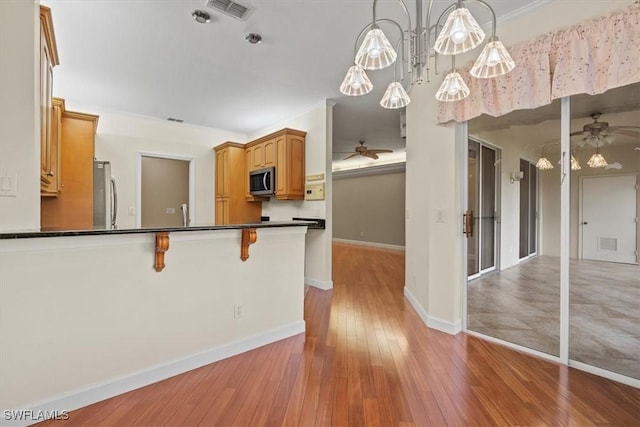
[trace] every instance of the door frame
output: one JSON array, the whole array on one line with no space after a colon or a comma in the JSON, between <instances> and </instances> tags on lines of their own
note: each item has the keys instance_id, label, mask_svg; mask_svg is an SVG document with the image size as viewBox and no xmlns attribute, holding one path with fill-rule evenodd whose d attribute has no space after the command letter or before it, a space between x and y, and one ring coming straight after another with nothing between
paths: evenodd
<instances>
[{"instance_id":1,"label":"door frame","mask_svg":"<svg viewBox=\"0 0 640 427\"><path fill-rule=\"evenodd\" d=\"M195 158L190 156L163 153L142 151L136 151L136 209L135 218L136 228L141 228L142 181L142 157L149 157L173 160L189 161L189 200L188 204L189 224L195 224Z\"/></svg>"},{"instance_id":2,"label":"door frame","mask_svg":"<svg viewBox=\"0 0 640 427\"><path fill-rule=\"evenodd\" d=\"M535 238L536 248L534 252L524 257L518 259L518 264L538 255L540 244L541 235L540 232L540 215L539 215L541 204L541 200L539 196L540 192L540 173L536 173L536 178L535 182L536 186L535 197L536 207L534 220L536 224L536 232L534 238ZM537 169L536 166L536 162L520 156L520 160L523 160L529 163L532 167ZM531 238L531 235L528 236Z\"/></svg>"},{"instance_id":3,"label":"door frame","mask_svg":"<svg viewBox=\"0 0 640 427\"><path fill-rule=\"evenodd\" d=\"M480 149L479 151L478 160L480 162L482 145L494 151L496 155L495 174L495 186L494 190L495 198L495 205L494 238L495 242L494 247L494 266L484 269L481 268L481 257L479 257L479 264L478 273L468 278L469 280L481 277L485 274L496 271L500 271L501 251L501 217L502 163L502 148L483 139L475 137L467 137L466 148L468 153L468 140L470 139L479 144ZM480 251L482 247L482 234L478 234L478 250ZM478 179L481 186L483 176L481 167L477 168L480 172ZM480 213L482 205L480 195L478 195L480 207L478 214ZM477 232L480 233L481 226L478 223ZM464 175L468 177L468 169ZM468 191L468 181L465 189ZM465 248L466 246L466 238L465 240ZM465 257L468 255L465 252Z\"/></svg>"},{"instance_id":4,"label":"door frame","mask_svg":"<svg viewBox=\"0 0 640 427\"><path fill-rule=\"evenodd\" d=\"M578 190L578 211L577 224L578 228L577 237L577 251L578 259L583 259L583 228L580 227L583 221L583 202L584 198L583 191L584 187L583 186L584 179L611 177L633 176L636 177L636 254L636 264L640 264L640 228L638 220L640 216L640 173L628 172L630 173L615 173L603 175L583 175L579 177Z\"/></svg>"}]
</instances>

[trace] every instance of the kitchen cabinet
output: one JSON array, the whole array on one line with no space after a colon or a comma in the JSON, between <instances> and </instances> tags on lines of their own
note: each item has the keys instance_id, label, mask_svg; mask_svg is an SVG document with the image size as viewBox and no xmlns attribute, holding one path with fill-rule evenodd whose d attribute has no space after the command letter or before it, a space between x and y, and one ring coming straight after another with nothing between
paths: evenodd
<instances>
[{"instance_id":1,"label":"kitchen cabinet","mask_svg":"<svg viewBox=\"0 0 640 427\"><path fill-rule=\"evenodd\" d=\"M304 200L305 180L305 132L289 129L285 129L282 133L275 138L277 158L276 167L276 191L275 195L276 199L285 200Z\"/></svg>"},{"instance_id":2,"label":"kitchen cabinet","mask_svg":"<svg viewBox=\"0 0 640 427\"><path fill-rule=\"evenodd\" d=\"M251 171L273 166L276 173L276 187L275 198L282 200L304 200L305 168L305 142L306 132L285 128L246 144L246 156L247 174ZM245 191L247 200L259 200L259 197L251 196L247 181Z\"/></svg>"},{"instance_id":3,"label":"kitchen cabinet","mask_svg":"<svg viewBox=\"0 0 640 427\"><path fill-rule=\"evenodd\" d=\"M41 197L56 197L60 195L61 191L61 157L62 135L62 114L65 110L64 99L54 98L53 103L52 117L50 131L50 137L48 143L48 147L46 169L46 181L41 179Z\"/></svg>"},{"instance_id":4,"label":"kitchen cabinet","mask_svg":"<svg viewBox=\"0 0 640 427\"><path fill-rule=\"evenodd\" d=\"M261 139L250 143L246 146L246 151L248 159L249 171L252 171L275 166L276 160L276 146L275 139L271 139L265 140Z\"/></svg>"},{"instance_id":5,"label":"kitchen cabinet","mask_svg":"<svg viewBox=\"0 0 640 427\"><path fill-rule=\"evenodd\" d=\"M41 166L40 170L41 186L41 194L45 196L56 196L59 190L59 161L58 142L55 134L57 130L54 125L53 79L53 69L59 62L50 8L40 5L40 115L41 119L40 130Z\"/></svg>"},{"instance_id":6,"label":"kitchen cabinet","mask_svg":"<svg viewBox=\"0 0 640 427\"><path fill-rule=\"evenodd\" d=\"M61 108L61 116L59 133L60 153L60 193L58 197L41 197L41 230L60 230L93 229L93 164L95 149L95 135L99 116L63 110Z\"/></svg>"},{"instance_id":7,"label":"kitchen cabinet","mask_svg":"<svg viewBox=\"0 0 640 427\"><path fill-rule=\"evenodd\" d=\"M248 183L247 159L244 145L232 142L227 142L214 148L215 154L215 225L254 223L260 222L261 210L261 202L252 202L245 199L245 194Z\"/></svg>"}]
</instances>

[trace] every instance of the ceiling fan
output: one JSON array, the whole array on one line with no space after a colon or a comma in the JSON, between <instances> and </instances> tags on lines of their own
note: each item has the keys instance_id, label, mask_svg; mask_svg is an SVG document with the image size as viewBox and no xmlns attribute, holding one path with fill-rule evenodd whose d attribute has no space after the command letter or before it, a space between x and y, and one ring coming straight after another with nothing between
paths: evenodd
<instances>
[{"instance_id":1,"label":"ceiling fan","mask_svg":"<svg viewBox=\"0 0 640 427\"><path fill-rule=\"evenodd\" d=\"M570 136L583 136L583 138L576 142L578 146L583 147L587 143L595 147L600 147L606 142L610 144L613 142L613 135L623 135L636 138L640 138L640 126L609 126L609 122L597 122L601 115L602 114L598 112L590 115L594 122L584 125L582 131L572 132Z\"/></svg>"},{"instance_id":2,"label":"ceiling fan","mask_svg":"<svg viewBox=\"0 0 640 427\"><path fill-rule=\"evenodd\" d=\"M364 146L365 141L360 139L359 143L360 145L355 147L355 152L354 152L342 159L342 160L346 160L357 156L361 156L368 157L375 160L380 157L376 154L383 153L390 153L394 151L390 149L369 149L365 144Z\"/></svg>"}]
</instances>

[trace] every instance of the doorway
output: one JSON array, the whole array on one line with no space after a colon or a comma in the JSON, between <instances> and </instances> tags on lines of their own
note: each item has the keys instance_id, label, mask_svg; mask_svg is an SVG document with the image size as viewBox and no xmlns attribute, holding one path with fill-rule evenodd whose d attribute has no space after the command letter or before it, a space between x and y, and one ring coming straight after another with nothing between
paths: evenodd
<instances>
[{"instance_id":1,"label":"doorway","mask_svg":"<svg viewBox=\"0 0 640 427\"><path fill-rule=\"evenodd\" d=\"M136 219L137 226L142 228L169 227L179 227L191 225L194 221L193 214L194 186L194 159L189 157L138 152L138 171L137 210L139 214Z\"/></svg>"},{"instance_id":2,"label":"doorway","mask_svg":"<svg viewBox=\"0 0 640 427\"><path fill-rule=\"evenodd\" d=\"M497 262L499 227L498 215L499 207L498 175L500 159L500 150L476 139L470 138L468 142L468 214L472 219L467 247L467 270L468 278L472 279L494 270L498 267Z\"/></svg>"},{"instance_id":3,"label":"doorway","mask_svg":"<svg viewBox=\"0 0 640 427\"><path fill-rule=\"evenodd\" d=\"M581 181L581 218L580 225L582 233L582 258L588 260L603 261L632 264L637 264L637 225L636 220L637 192L636 188L637 182L637 175L618 175L613 176L583 177Z\"/></svg>"}]
</instances>

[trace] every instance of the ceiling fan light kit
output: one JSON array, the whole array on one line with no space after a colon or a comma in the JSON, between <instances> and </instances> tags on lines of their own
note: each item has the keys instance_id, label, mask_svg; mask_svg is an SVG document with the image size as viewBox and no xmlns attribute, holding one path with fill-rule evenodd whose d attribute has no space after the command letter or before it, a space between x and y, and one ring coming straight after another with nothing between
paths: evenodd
<instances>
[{"instance_id":1,"label":"ceiling fan light kit","mask_svg":"<svg viewBox=\"0 0 640 427\"><path fill-rule=\"evenodd\" d=\"M452 61L455 65L455 55L470 51L481 45L486 37L484 32L468 9L462 3L472 3L481 5L491 12L492 26L491 37L474 64L470 74L475 78L494 78L510 72L516 65L506 49L496 36L496 15L492 8L483 0L458 0L447 7L433 24L431 14L434 0L416 0L416 9L417 25L411 29L411 17L403 0L397 0L407 18L408 26L404 28L396 21L385 18L377 19L377 0L373 0L373 20L362 29L355 42L355 64L363 68L362 73L366 76L363 70L376 70L400 63L400 79L394 77L380 104L386 108L402 108L411 101L403 84L405 67L408 77L406 87L410 89L413 85L422 83L424 69L429 82L429 61L432 47L436 55L452 55ZM453 69L445 77L436 97L439 101L452 102L466 98L471 92L457 70ZM399 31L400 60L397 61L398 54L378 24L379 22L393 24ZM351 96L363 95L368 92L355 90L348 83L353 66L351 67L340 88L341 93ZM390 102L386 98L390 90L397 85L402 86L402 102ZM426 17L423 13L423 2L427 2ZM431 46L432 32L435 37L435 43ZM364 35L364 40L357 46Z\"/></svg>"},{"instance_id":2,"label":"ceiling fan light kit","mask_svg":"<svg viewBox=\"0 0 640 427\"><path fill-rule=\"evenodd\" d=\"M598 112L590 115L594 123L589 123L583 126L583 130L570 133L571 137L584 136L574 143L579 147L582 148L587 144L595 148L595 152L588 161L587 165L592 168L606 168L609 164L600 152L600 148L606 144L612 144L615 140L614 134L640 139L640 126L629 125L609 126L609 122L598 122L601 114ZM543 145L541 158L537 162L536 167L541 170L553 169L553 165L543 155L548 144ZM571 155L571 170L578 170L582 169L573 152ZM617 162L616 169L621 169L622 165Z\"/></svg>"}]
</instances>

